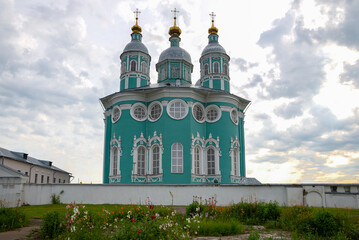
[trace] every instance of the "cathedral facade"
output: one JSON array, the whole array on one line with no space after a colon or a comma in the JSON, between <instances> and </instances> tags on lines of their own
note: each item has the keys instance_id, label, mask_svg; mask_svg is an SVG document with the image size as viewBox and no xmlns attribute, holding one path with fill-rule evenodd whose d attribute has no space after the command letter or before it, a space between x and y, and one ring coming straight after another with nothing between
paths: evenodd
<instances>
[{"instance_id":1,"label":"cathedral facade","mask_svg":"<svg viewBox=\"0 0 359 240\"><path fill-rule=\"evenodd\" d=\"M190 54L180 46L181 29L176 25L176 14L174 24L169 30L170 47L162 52L155 66L158 73L157 84L150 84L150 72L151 57L146 47L142 42L141 29L136 18L136 23L132 28L131 40L124 49L120 57L121 61L120 91L107 96L100 99L105 110L104 114L105 118L104 160L103 165L103 183L112 184L238 184L246 177L244 134L244 112L249 105L250 101L230 93L230 85L229 66L230 58L223 47L218 43L218 30L214 25L214 20L212 15L212 25L209 29L208 45L204 47L200 60L200 78L196 84L192 84L191 74L194 70Z\"/></svg>"}]
</instances>

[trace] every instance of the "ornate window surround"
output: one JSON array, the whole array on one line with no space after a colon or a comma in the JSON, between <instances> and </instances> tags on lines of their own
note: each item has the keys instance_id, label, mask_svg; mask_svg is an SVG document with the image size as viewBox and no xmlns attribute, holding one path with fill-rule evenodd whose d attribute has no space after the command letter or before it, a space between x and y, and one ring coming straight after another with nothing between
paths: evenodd
<instances>
[{"instance_id":1,"label":"ornate window surround","mask_svg":"<svg viewBox=\"0 0 359 240\"><path fill-rule=\"evenodd\" d=\"M122 155L121 141L121 137L120 137L117 139L116 140L115 133L111 141L110 142L110 157L109 176L109 182L112 183L120 182L121 178L120 164L120 160ZM114 151L117 151L117 171L116 175L113 175L113 171Z\"/></svg>"},{"instance_id":2,"label":"ornate window surround","mask_svg":"<svg viewBox=\"0 0 359 240\"><path fill-rule=\"evenodd\" d=\"M148 137L148 139L144 138L142 131L139 138L134 137L132 150L130 155L133 156L133 168L131 177L133 182L143 183L146 182L162 182L163 171L162 168L162 156L164 151L162 141L162 134L159 136L157 136L156 130L152 138ZM145 175L139 175L137 171L138 150L140 146L145 148ZM154 145L159 147L159 174L153 175L153 166L152 157Z\"/></svg>"},{"instance_id":3,"label":"ornate window surround","mask_svg":"<svg viewBox=\"0 0 359 240\"><path fill-rule=\"evenodd\" d=\"M156 101L152 102L148 107L148 120L152 122L154 122L160 119L163 113L163 107L161 103L162 102ZM161 108L161 112L158 118L154 119L153 119L150 117L152 108L156 105L157 103Z\"/></svg>"},{"instance_id":4,"label":"ornate window surround","mask_svg":"<svg viewBox=\"0 0 359 240\"><path fill-rule=\"evenodd\" d=\"M137 71L137 61L135 60L131 60L130 65L130 71Z\"/></svg>"},{"instance_id":5,"label":"ornate window surround","mask_svg":"<svg viewBox=\"0 0 359 240\"><path fill-rule=\"evenodd\" d=\"M241 177L240 176L240 143L237 136L236 135L235 139L231 138L231 147L229 153L229 154L231 158L231 181L232 183L236 183L240 181ZM237 153L236 159L237 161L237 170L235 173L235 166L234 159L235 161L235 157L234 155L236 151Z\"/></svg>"},{"instance_id":6,"label":"ornate window surround","mask_svg":"<svg viewBox=\"0 0 359 240\"><path fill-rule=\"evenodd\" d=\"M222 112L220 108L216 105L214 104L212 104L206 107L205 116L207 122L212 123L216 122L217 121L221 118ZM207 114L209 110L212 110L210 109L215 109L217 111L217 115L216 119L212 120L208 119Z\"/></svg>"},{"instance_id":7,"label":"ornate window surround","mask_svg":"<svg viewBox=\"0 0 359 240\"><path fill-rule=\"evenodd\" d=\"M196 137L192 137L191 151L192 157L192 163L191 178L192 182L204 182L221 183L221 173L219 167L219 158L221 155L219 144L219 137L216 139L213 138L211 132L208 139L201 138L198 132ZM215 174L211 175L206 174L208 170L207 151L213 148L215 156ZM200 148L200 174L195 174L195 148Z\"/></svg>"},{"instance_id":8,"label":"ornate window surround","mask_svg":"<svg viewBox=\"0 0 359 240\"><path fill-rule=\"evenodd\" d=\"M200 102L197 102L193 104L192 107L192 113L193 117L197 122L202 123L206 120L206 111L204 107ZM202 109L203 113L203 118L202 120L198 120L195 116L195 110L196 106L198 106Z\"/></svg>"},{"instance_id":9,"label":"ornate window surround","mask_svg":"<svg viewBox=\"0 0 359 240\"><path fill-rule=\"evenodd\" d=\"M167 113L172 119L179 120L184 119L188 114L188 105L184 100L180 99L174 99L170 101L167 105L166 109ZM184 105L185 109L185 113L181 116L177 118L170 113L171 106L176 103L178 102L180 102Z\"/></svg>"},{"instance_id":10,"label":"ornate window surround","mask_svg":"<svg viewBox=\"0 0 359 240\"><path fill-rule=\"evenodd\" d=\"M235 125L238 125L239 121L239 115L237 109L233 108L232 109L230 112L230 117L232 121ZM235 113L235 118L234 116Z\"/></svg>"},{"instance_id":11,"label":"ornate window surround","mask_svg":"<svg viewBox=\"0 0 359 240\"><path fill-rule=\"evenodd\" d=\"M147 118L148 113L147 112L147 107L142 103L136 103L132 105L130 112L131 117L137 121L145 121ZM145 116L141 119L140 119L135 116L134 112L137 107L141 107L143 108L145 112Z\"/></svg>"},{"instance_id":12,"label":"ornate window surround","mask_svg":"<svg viewBox=\"0 0 359 240\"><path fill-rule=\"evenodd\" d=\"M121 111L120 107L116 105L116 106L113 107L111 114L111 119L112 123L116 123L121 117L122 112ZM117 119L114 119L114 115L113 115L115 111L115 109L118 109L119 113L119 115Z\"/></svg>"}]
</instances>

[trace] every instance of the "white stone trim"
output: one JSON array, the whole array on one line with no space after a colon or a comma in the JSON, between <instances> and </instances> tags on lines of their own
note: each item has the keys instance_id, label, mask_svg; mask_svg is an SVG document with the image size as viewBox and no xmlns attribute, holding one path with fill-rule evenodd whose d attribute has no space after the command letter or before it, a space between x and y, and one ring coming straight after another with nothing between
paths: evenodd
<instances>
[{"instance_id":1,"label":"white stone trim","mask_svg":"<svg viewBox=\"0 0 359 240\"><path fill-rule=\"evenodd\" d=\"M120 160L122 155L121 141L121 137L119 136L118 140L117 138L116 140L115 133L111 141L110 142L110 164L109 173L109 177L113 177L115 176L121 178L120 164ZM113 157L114 151L118 151L117 154L117 170L116 175L113 175Z\"/></svg>"},{"instance_id":2,"label":"white stone trim","mask_svg":"<svg viewBox=\"0 0 359 240\"><path fill-rule=\"evenodd\" d=\"M220 108L216 105L214 104L212 104L206 107L205 115L205 118L207 122L212 123L216 122L221 118L222 112ZM207 116L207 114L210 109L216 109L217 111L217 115L216 119L213 120L209 120Z\"/></svg>"},{"instance_id":3,"label":"white stone trim","mask_svg":"<svg viewBox=\"0 0 359 240\"><path fill-rule=\"evenodd\" d=\"M122 112L119 106L118 107L117 105L113 107L111 111L111 119L112 123L115 123L121 118ZM113 118L113 114L116 108L117 110L118 108L119 114L119 115L117 119L115 119Z\"/></svg>"},{"instance_id":4,"label":"white stone trim","mask_svg":"<svg viewBox=\"0 0 359 240\"><path fill-rule=\"evenodd\" d=\"M161 103L162 102L156 101L152 102L148 107L148 120L152 122L154 122L160 119L163 113L163 107ZM156 119L152 119L150 118L151 112L152 107L156 104L158 104L161 108L161 112L158 118Z\"/></svg>"},{"instance_id":5,"label":"white stone trim","mask_svg":"<svg viewBox=\"0 0 359 240\"><path fill-rule=\"evenodd\" d=\"M206 121L206 110L203 105L204 104L199 103L201 102L197 102L193 104L192 107L192 115L195 120L200 123L204 123L202 122ZM202 108L203 112L203 119L201 120L196 119L194 111L195 106L196 106L198 105Z\"/></svg>"},{"instance_id":6,"label":"white stone trim","mask_svg":"<svg viewBox=\"0 0 359 240\"><path fill-rule=\"evenodd\" d=\"M169 116L173 119L178 120L184 119L188 114L188 108L189 108L187 103L184 100L180 99L174 99L170 101L167 106L166 109L168 116ZM177 102L181 102L185 107L185 111L184 115L179 117L180 118L176 118L176 117L171 115L170 112L171 105L175 104Z\"/></svg>"},{"instance_id":7,"label":"white stone trim","mask_svg":"<svg viewBox=\"0 0 359 240\"><path fill-rule=\"evenodd\" d=\"M137 121L145 121L147 118L148 113L147 112L147 107L142 103L136 103L132 105L130 112L131 117ZM138 106L139 108L139 106L143 108L145 112L145 117L144 115L143 119L140 119L135 116L134 111Z\"/></svg>"},{"instance_id":8,"label":"white stone trim","mask_svg":"<svg viewBox=\"0 0 359 240\"><path fill-rule=\"evenodd\" d=\"M238 125L239 121L238 110L234 108L233 107L229 113L230 114L230 118L235 125ZM236 114L236 119L233 119L232 117L232 113Z\"/></svg>"}]
</instances>

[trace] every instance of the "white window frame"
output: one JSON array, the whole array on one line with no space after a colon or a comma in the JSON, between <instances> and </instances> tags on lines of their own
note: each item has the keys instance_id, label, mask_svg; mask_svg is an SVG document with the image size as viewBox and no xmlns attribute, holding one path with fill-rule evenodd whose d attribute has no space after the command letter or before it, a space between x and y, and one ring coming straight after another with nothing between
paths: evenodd
<instances>
[{"instance_id":1,"label":"white window frame","mask_svg":"<svg viewBox=\"0 0 359 240\"><path fill-rule=\"evenodd\" d=\"M213 65L213 73L220 73L220 66L219 62L214 62ZM216 69L216 65L217 67L217 72Z\"/></svg>"},{"instance_id":2,"label":"white window frame","mask_svg":"<svg viewBox=\"0 0 359 240\"><path fill-rule=\"evenodd\" d=\"M206 111L204 107L201 103L197 102L193 104L192 107L192 113L193 117L197 122L202 123L206 120ZM198 106L202 109L203 113L203 118L202 120L198 120L195 116L195 110L196 106Z\"/></svg>"},{"instance_id":3,"label":"white window frame","mask_svg":"<svg viewBox=\"0 0 359 240\"><path fill-rule=\"evenodd\" d=\"M204 75L208 75L209 74L209 65L206 63L206 64L204 64ZM206 68L207 67L207 69ZM208 70L206 71L206 70Z\"/></svg>"},{"instance_id":4,"label":"white window frame","mask_svg":"<svg viewBox=\"0 0 359 240\"><path fill-rule=\"evenodd\" d=\"M239 121L239 115L237 109L233 108L234 109L231 109L230 113L230 117L232 121L235 125L238 125ZM236 121L233 119L232 114L235 113L237 117L236 116Z\"/></svg>"},{"instance_id":5,"label":"white window frame","mask_svg":"<svg viewBox=\"0 0 359 240\"><path fill-rule=\"evenodd\" d=\"M163 172L162 167L162 161L163 149L162 138L162 134L159 135L161 136L157 136L157 134L155 130L153 137L148 140L149 152L149 174L153 175L153 148L156 146L160 147L159 148L159 171L157 175L162 175Z\"/></svg>"},{"instance_id":6,"label":"white window frame","mask_svg":"<svg viewBox=\"0 0 359 240\"><path fill-rule=\"evenodd\" d=\"M122 62L121 67L121 72L122 74L126 72L126 62Z\"/></svg>"},{"instance_id":7,"label":"white window frame","mask_svg":"<svg viewBox=\"0 0 359 240\"><path fill-rule=\"evenodd\" d=\"M148 120L152 122L154 122L160 119L163 113L163 107L161 103L162 102L156 101L155 101L151 103L148 108ZM158 104L160 106L161 110L161 112L158 118L154 119L151 119L151 111L154 106L154 105Z\"/></svg>"},{"instance_id":8,"label":"white window frame","mask_svg":"<svg viewBox=\"0 0 359 240\"><path fill-rule=\"evenodd\" d=\"M112 110L111 117L111 119L112 123L116 123L121 117L122 112L121 111L120 107L118 106L114 106ZM115 121L113 117L115 116L113 115L116 108L117 109L119 110L119 115L117 119Z\"/></svg>"},{"instance_id":9,"label":"white window frame","mask_svg":"<svg viewBox=\"0 0 359 240\"><path fill-rule=\"evenodd\" d=\"M176 142L171 145L171 173L183 173L183 146L180 142ZM182 158L178 158L180 157L176 156L177 157L176 161L177 161L175 166L174 162L175 158L174 153L174 151L181 152L182 154ZM175 145L181 146L181 149L174 149ZM180 172L179 168L182 168ZM176 154L177 156L177 153Z\"/></svg>"},{"instance_id":10,"label":"white window frame","mask_svg":"<svg viewBox=\"0 0 359 240\"><path fill-rule=\"evenodd\" d=\"M219 137L216 139L213 138L211 133L210 132L209 137L205 142L205 146L206 146L205 150L205 154L204 158L205 158L204 162L205 168L203 171L207 176L217 176L221 174L221 172L219 168L220 167L219 162L219 157L221 156L221 152L219 146ZM214 150L215 158L215 174L213 175L208 175L208 149L212 149Z\"/></svg>"},{"instance_id":11,"label":"white window frame","mask_svg":"<svg viewBox=\"0 0 359 240\"><path fill-rule=\"evenodd\" d=\"M229 75L229 69L228 64L225 63L223 67L224 69L224 73L225 75Z\"/></svg>"},{"instance_id":12,"label":"white window frame","mask_svg":"<svg viewBox=\"0 0 359 240\"><path fill-rule=\"evenodd\" d=\"M132 105L130 112L131 117L137 121L145 121L147 118L148 113L147 112L147 107L142 103L136 103ZM141 107L143 108L145 112L145 116L142 118L144 119L140 119L135 116L134 112L137 107Z\"/></svg>"},{"instance_id":13,"label":"white window frame","mask_svg":"<svg viewBox=\"0 0 359 240\"><path fill-rule=\"evenodd\" d=\"M170 101L167 105L166 109L168 116L170 116L172 119L179 120L183 119L187 116L188 112L188 105L184 100L180 99L174 99ZM185 111L184 115L178 118L175 118L177 117L171 115L170 112L171 106L175 104L176 103L178 102L181 102L184 106L185 107Z\"/></svg>"},{"instance_id":14,"label":"white window frame","mask_svg":"<svg viewBox=\"0 0 359 240\"><path fill-rule=\"evenodd\" d=\"M231 160L231 176L238 177L240 177L240 144L237 136L236 135L235 139L231 138L231 146L229 154L230 154ZM235 160L237 160L237 166L235 169ZM236 158L235 155L235 153L236 154ZM237 152L237 155L236 153Z\"/></svg>"},{"instance_id":15,"label":"white window frame","mask_svg":"<svg viewBox=\"0 0 359 240\"><path fill-rule=\"evenodd\" d=\"M137 61L135 60L131 60L130 65L130 71L137 71ZM132 65L133 61L135 64L135 70L131 70L133 69L132 66Z\"/></svg>"},{"instance_id":16,"label":"white window frame","mask_svg":"<svg viewBox=\"0 0 359 240\"><path fill-rule=\"evenodd\" d=\"M160 148L158 144L154 144L151 148L150 155L150 160L151 158L150 164L151 162L150 167L150 174L157 175L161 173L160 170L161 169L160 166L161 158L160 160L161 156L161 152ZM154 153L155 155L154 151L155 148L158 148L158 171L159 172L155 173L155 169L154 162L155 164Z\"/></svg>"},{"instance_id":17,"label":"white window frame","mask_svg":"<svg viewBox=\"0 0 359 240\"><path fill-rule=\"evenodd\" d=\"M220 108L216 105L213 104L206 107L205 117L207 122L212 123L216 122L221 118L222 112ZM213 120L208 119L207 114L211 109L213 109L217 110L217 118Z\"/></svg>"},{"instance_id":18,"label":"white window frame","mask_svg":"<svg viewBox=\"0 0 359 240\"><path fill-rule=\"evenodd\" d=\"M147 63L143 61L141 64L141 69L142 73L147 74Z\"/></svg>"},{"instance_id":19,"label":"white window frame","mask_svg":"<svg viewBox=\"0 0 359 240\"><path fill-rule=\"evenodd\" d=\"M216 151L214 147L211 146L207 148L206 153L207 170L207 173L206 174L210 176L212 175L216 175ZM209 151L213 151L213 165L214 163L213 169L210 170L213 170L213 173L209 173L210 168L209 165Z\"/></svg>"},{"instance_id":20,"label":"white window frame","mask_svg":"<svg viewBox=\"0 0 359 240\"><path fill-rule=\"evenodd\" d=\"M121 138L120 136L117 140L115 136L116 135L114 135L110 143L110 162L109 173L109 177L118 177L121 175L120 166L121 165L120 162L122 154L121 142ZM116 174L113 174L114 156L114 152L117 151L117 169Z\"/></svg>"}]
</instances>

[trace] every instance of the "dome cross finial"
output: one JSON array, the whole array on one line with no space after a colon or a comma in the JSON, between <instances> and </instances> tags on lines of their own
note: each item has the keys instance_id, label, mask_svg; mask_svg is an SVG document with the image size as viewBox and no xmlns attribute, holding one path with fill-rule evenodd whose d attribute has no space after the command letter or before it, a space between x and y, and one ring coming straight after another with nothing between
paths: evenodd
<instances>
[{"instance_id":1,"label":"dome cross finial","mask_svg":"<svg viewBox=\"0 0 359 240\"><path fill-rule=\"evenodd\" d=\"M214 19L216 16L213 11L211 14L208 14L211 16L212 20L212 25L208 30L208 31L210 35L212 34L216 34L218 33L218 29L214 26Z\"/></svg>"},{"instance_id":2,"label":"dome cross finial","mask_svg":"<svg viewBox=\"0 0 359 240\"><path fill-rule=\"evenodd\" d=\"M177 36L175 37L179 37L181 33L181 29L177 26L176 27L176 22L177 14L179 11L175 9L170 11L174 13L174 26L172 26L169 30L169 35L172 37Z\"/></svg>"},{"instance_id":3,"label":"dome cross finial","mask_svg":"<svg viewBox=\"0 0 359 240\"><path fill-rule=\"evenodd\" d=\"M138 9L137 7L135 12L134 10L134 12L136 21L135 25L131 28L133 32L134 33L138 33L140 34L142 30L140 26L138 24L138 19L139 13L141 13Z\"/></svg>"},{"instance_id":4,"label":"dome cross finial","mask_svg":"<svg viewBox=\"0 0 359 240\"><path fill-rule=\"evenodd\" d=\"M137 7L135 12L134 10L134 12L136 20L136 25L138 25L138 18L140 13L141 13L138 9Z\"/></svg>"},{"instance_id":5,"label":"dome cross finial","mask_svg":"<svg viewBox=\"0 0 359 240\"><path fill-rule=\"evenodd\" d=\"M180 11L176 10L176 8L173 10L170 11L174 13L174 26L176 26L176 19L177 13Z\"/></svg>"},{"instance_id":6,"label":"dome cross finial","mask_svg":"<svg viewBox=\"0 0 359 240\"><path fill-rule=\"evenodd\" d=\"M211 14L208 14L211 16L212 20L212 27L214 27L214 20L216 16L213 11Z\"/></svg>"}]
</instances>

